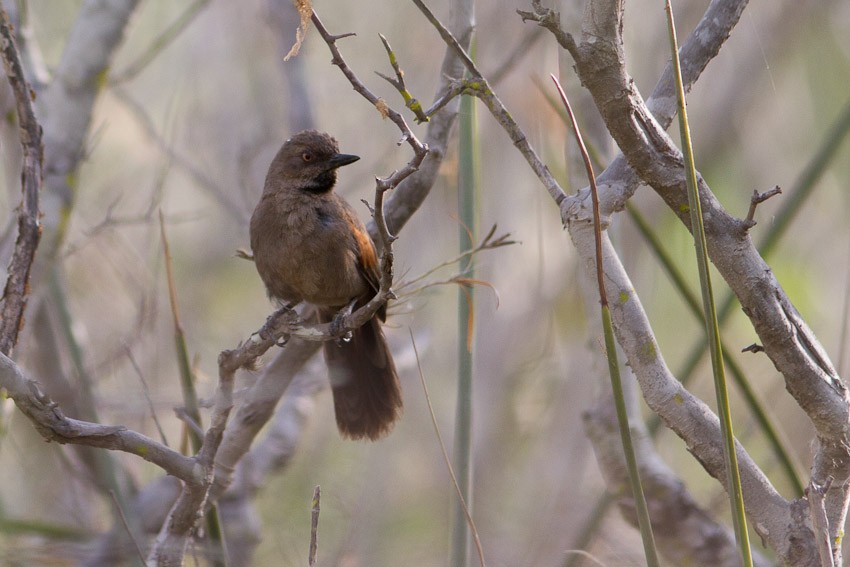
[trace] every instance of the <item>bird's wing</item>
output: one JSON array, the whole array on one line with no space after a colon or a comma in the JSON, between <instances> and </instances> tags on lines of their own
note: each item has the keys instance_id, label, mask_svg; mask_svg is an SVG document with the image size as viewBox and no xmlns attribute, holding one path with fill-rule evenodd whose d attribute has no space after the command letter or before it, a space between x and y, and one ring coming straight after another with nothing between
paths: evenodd
<instances>
[{"instance_id":1,"label":"bird's wing","mask_svg":"<svg viewBox=\"0 0 850 567\"><path fill-rule=\"evenodd\" d=\"M344 219L349 228L357 250L357 268L360 275L370 288L372 293L358 301L360 306L364 305L379 291L381 274L377 252L373 242L365 226L359 219L350 205L341 198L339 198ZM386 307L384 306L376 313L382 321L385 317Z\"/></svg>"},{"instance_id":2,"label":"bird's wing","mask_svg":"<svg viewBox=\"0 0 850 567\"><path fill-rule=\"evenodd\" d=\"M352 231L359 251L358 257L359 261L358 268L363 277L376 294L380 286L380 269L377 255L375 247L369 234L361 223L355 223L360 226L354 226Z\"/></svg>"}]
</instances>

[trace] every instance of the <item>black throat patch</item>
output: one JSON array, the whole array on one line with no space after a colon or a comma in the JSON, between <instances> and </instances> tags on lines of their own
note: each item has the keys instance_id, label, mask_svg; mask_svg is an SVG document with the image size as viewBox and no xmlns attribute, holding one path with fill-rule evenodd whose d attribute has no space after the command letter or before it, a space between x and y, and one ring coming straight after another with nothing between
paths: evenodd
<instances>
[{"instance_id":1,"label":"black throat patch","mask_svg":"<svg viewBox=\"0 0 850 567\"><path fill-rule=\"evenodd\" d=\"M303 187L304 191L315 194L323 194L332 190L336 182L336 169L331 169L320 174L309 182Z\"/></svg>"}]
</instances>

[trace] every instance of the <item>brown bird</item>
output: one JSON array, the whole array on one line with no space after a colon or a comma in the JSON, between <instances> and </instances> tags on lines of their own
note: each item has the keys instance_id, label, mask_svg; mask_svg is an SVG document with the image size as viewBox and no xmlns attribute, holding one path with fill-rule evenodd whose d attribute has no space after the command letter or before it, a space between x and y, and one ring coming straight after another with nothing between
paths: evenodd
<instances>
[{"instance_id":1,"label":"brown bird","mask_svg":"<svg viewBox=\"0 0 850 567\"><path fill-rule=\"evenodd\" d=\"M256 267L270 297L283 305L293 305L303 301L315 306L320 321L329 322L344 307L356 300L355 308L365 305L379 289L380 271L375 247L365 227L349 204L333 191L337 168L358 161L358 156L339 153L337 140L327 134L310 130L298 133L285 142L271 163L265 182L263 194L253 213L250 224L250 239ZM402 400L396 369L381 328L385 315L385 307L371 320L353 332L350 340L324 343L324 353L328 365L338 428L343 436L358 439L365 437L374 440L388 433L401 412Z\"/></svg>"}]
</instances>

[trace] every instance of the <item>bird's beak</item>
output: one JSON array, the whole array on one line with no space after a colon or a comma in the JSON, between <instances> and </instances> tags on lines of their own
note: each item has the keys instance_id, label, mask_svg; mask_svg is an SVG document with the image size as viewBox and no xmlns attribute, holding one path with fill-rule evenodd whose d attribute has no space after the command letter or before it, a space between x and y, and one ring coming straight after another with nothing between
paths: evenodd
<instances>
[{"instance_id":1,"label":"bird's beak","mask_svg":"<svg viewBox=\"0 0 850 567\"><path fill-rule=\"evenodd\" d=\"M328 160L329 169L335 169L352 163L359 160L361 158L357 155L345 154L337 153Z\"/></svg>"}]
</instances>

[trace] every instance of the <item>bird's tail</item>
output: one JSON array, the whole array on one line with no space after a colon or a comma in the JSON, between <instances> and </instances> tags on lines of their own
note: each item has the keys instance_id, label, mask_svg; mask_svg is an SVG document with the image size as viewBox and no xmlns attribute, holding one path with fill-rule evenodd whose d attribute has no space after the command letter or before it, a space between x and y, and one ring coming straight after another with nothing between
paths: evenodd
<instances>
[{"instance_id":1,"label":"bird's tail","mask_svg":"<svg viewBox=\"0 0 850 567\"><path fill-rule=\"evenodd\" d=\"M356 439L367 438L374 441L389 433L402 410L402 398L397 372L377 316L354 331L350 341L327 341L323 347L329 371L337 423L340 433L345 437ZM329 320L328 314L322 313L320 319Z\"/></svg>"}]
</instances>

